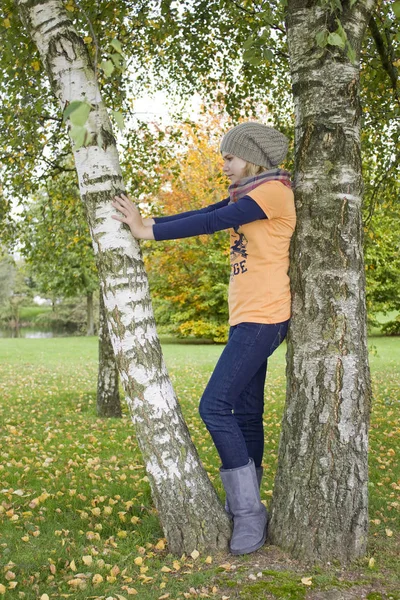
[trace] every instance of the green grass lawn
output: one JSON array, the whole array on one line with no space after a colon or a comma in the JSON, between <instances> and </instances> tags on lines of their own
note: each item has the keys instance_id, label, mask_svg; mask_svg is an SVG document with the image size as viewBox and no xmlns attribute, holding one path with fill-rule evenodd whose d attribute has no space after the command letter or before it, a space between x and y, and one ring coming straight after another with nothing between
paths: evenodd
<instances>
[{"instance_id":1,"label":"green grass lawn","mask_svg":"<svg viewBox=\"0 0 400 600\"><path fill-rule=\"evenodd\" d=\"M168 554L154 508L132 425L125 409L123 419L100 420L96 416L97 338L74 337L46 339L0 339L0 597L31 598L117 599L135 597L144 600L190 598L242 599L259 598L287 600L337 598L326 594L334 588L350 594L349 599L365 598L369 600L400 599L399 555L400 551L399 495L400 487L399 453L400 339L378 337L369 340L374 396L370 435L370 532L367 556L344 569L335 564L308 568L289 558L276 548L267 545L257 553L244 557L220 556L176 557ZM218 491L223 492L218 475L219 461L212 443L198 415L198 400L222 348L212 345L164 345L165 357L192 436L205 466ZM281 346L271 359L266 390L264 477L261 497L268 505L272 492L285 390L284 361L285 348Z\"/></svg>"}]
</instances>

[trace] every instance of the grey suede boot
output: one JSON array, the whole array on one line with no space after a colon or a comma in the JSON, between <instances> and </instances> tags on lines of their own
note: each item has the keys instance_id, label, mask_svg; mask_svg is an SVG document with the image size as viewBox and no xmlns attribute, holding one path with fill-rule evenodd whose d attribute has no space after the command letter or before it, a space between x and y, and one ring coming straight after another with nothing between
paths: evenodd
<instances>
[{"instance_id":1,"label":"grey suede boot","mask_svg":"<svg viewBox=\"0 0 400 600\"><path fill-rule=\"evenodd\" d=\"M256 467L256 472L259 490L261 487L261 483L263 475L263 468L261 465L260 467ZM225 503L225 510L230 518L232 519L233 515L230 509L227 497L226 496Z\"/></svg>"},{"instance_id":2,"label":"grey suede boot","mask_svg":"<svg viewBox=\"0 0 400 600\"><path fill-rule=\"evenodd\" d=\"M242 467L231 469L220 469L220 473L223 485L225 489L229 506L233 516L233 532L230 544L231 553L236 555L249 553L258 549L265 543L267 526L267 513L263 504L261 503L256 471L253 460L250 459L248 464Z\"/></svg>"}]
</instances>

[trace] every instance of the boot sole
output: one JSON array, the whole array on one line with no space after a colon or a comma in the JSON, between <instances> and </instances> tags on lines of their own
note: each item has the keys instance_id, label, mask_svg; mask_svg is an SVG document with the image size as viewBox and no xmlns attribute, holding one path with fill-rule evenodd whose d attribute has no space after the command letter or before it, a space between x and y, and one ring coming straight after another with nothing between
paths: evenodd
<instances>
[{"instance_id":1,"label":"boot sole","mask_svg":"<svg viewBox=\"0 0 400 600\"><path fill-rule=\"evenodd\" d=\"M238 550L234 550L230 549L231 554L234 555L241 555L251 553L257 550L262 547L265 543L267 535L267 524L266 524L262 538L258 543L248 548Z\"/></svg>"}]
</instances>

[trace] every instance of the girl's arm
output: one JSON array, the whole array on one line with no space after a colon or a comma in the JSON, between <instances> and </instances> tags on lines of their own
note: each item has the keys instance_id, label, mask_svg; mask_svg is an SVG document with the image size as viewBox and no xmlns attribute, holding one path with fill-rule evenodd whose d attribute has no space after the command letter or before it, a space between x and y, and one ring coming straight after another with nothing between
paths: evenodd
<instances>
[{"instance_id":1,"label":"girl's arm","mask_svg":"<svg viewBox=\"0 0 400 600\"><path fill-rule=\"evenodd\" d=\"M187 213L181 213L180 218L158 222L154 220L154 224L147 224L143 221L137 208L127 196L122 194L114 198L113 206L124 215L121 217L113 214L112 218L128 224L134 237L138 239L145 239L166 240L184 238L204 234L211 234L217 231L240 226L258 220L268 218L260 206L251 198L246 196L234 203L229 204L224 201L221 208L209 210L191 211ZM145 221L153 221L153 219L146 219Z\"/></svg>"},{"instance_id":2,"label":"girl's arm","mask_svg":"<svg viewBox=\"0 0 400 600\"><path fill-rule=\"evenodd\" d=\"M184 238L204 234L210 234L221 230L238 227L245 224L262 219L268 218L261 207L251 198L246 196L234 203L228 204L218 209L208 212L200 211L175 221L158 223L157 220L152 227L155 240L166 240Z\"/></svg>"},{"instance_id":3,"label":"girl's arm","mask_svg":"<svg viewBox=\"0 0 400 600\"><path fill-rule=\"evenodd\" d=\"M180 213L174 215L162 217L157 217L149 219L143 219L143 222L148 225L152 225L156 223L164 223L168 222L173 221L195 215L214 211L227 205L231 199L227 198L223 200L208 206L204 208Z\"/></svg>"}]
</instances>

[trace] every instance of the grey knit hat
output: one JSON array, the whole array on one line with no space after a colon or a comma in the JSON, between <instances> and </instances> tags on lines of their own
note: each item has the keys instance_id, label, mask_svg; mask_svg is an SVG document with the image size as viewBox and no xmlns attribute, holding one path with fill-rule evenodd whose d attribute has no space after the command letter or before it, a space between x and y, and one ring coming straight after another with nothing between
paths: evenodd
<instances>
[{"instance_id":1,"label":"grey knit hat","mask_svg":"<svg viewBox=\"0 0 400 600\"><path fill-rule=\"evenodd\" d=\"M256 165L271 168L280 164L286 156L289 142L285 135L273 128L257 122L246 122L238 125L227 132L222 140L220 148L221 153L225 152L231 154Z\"/></svg>"}]
</instances>

